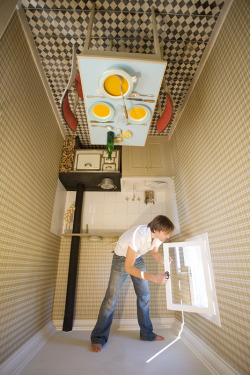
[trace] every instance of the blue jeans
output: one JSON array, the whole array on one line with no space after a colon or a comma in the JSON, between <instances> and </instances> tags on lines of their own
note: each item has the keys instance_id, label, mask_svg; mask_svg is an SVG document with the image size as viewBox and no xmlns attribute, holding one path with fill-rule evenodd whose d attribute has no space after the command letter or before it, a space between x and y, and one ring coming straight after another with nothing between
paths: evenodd
<instances>
[{"instance_id":1,"label":"blue jeans","mask_svg":"<svg viewBox=\"0 0 250 375\"><path fill-rule=\"evenodd\" d=\"M105 345L108 340L116 304L120 290L128 275L125 271L125 257L114 254L112 264L109 283L104 299L101 306L96 324L91 334L91 340L92 344L100 344ZM137 278L131 275L131 278L133 282L135 292L137 296L137 316L140 329L140 340L153 341L157 335L153 331L153 327L149 315L149 306L150 294L147 280ZM134 266L142 271L147 271L142 257L139 257L135 262Z\"/></svg>"}]
</instances>

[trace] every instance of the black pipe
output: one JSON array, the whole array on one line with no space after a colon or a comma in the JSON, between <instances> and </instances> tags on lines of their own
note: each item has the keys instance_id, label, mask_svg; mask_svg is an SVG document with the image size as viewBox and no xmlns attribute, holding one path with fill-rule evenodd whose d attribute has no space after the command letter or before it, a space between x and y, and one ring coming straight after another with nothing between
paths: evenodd
<instances>
[{"instance_id":1,"label":"black pipe","mask_svg":"<svg viewBox=\"0 0 250 375\"><path fill-rule=\"evenodd\" d=\"M67 290L65 307L63 327L63 331L71 331L73 326L74 311L75 305L75 297L77 277L78 261L80 238L79 236L72 236L71 245L70 258L69 262L68 279ZM75 204L75 209L73 227L73 233L80 233L81 227L81 219L83 198L84 186L83 184L77 184L77 190Z\"/></svg>"}]
</instances>

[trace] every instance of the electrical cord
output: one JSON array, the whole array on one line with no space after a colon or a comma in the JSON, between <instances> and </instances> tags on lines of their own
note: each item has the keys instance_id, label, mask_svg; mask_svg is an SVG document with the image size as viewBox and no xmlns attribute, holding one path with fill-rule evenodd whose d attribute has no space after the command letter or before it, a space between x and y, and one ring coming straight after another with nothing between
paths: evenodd
<instances>
[{"instance_id":1,"label":"electrical cord","mask_svg":"<svg viewBox=\"0 0 250 375\"><path fill-rule=\"evenodd\" d=\"M148 360L145 362L148 363L150 362L163 352L171 346L181 338L181 336L184 326L184 313L182 310L182 321L180 330L177 337L169 344L153 356Z\"/></svg>"}]
</instances>

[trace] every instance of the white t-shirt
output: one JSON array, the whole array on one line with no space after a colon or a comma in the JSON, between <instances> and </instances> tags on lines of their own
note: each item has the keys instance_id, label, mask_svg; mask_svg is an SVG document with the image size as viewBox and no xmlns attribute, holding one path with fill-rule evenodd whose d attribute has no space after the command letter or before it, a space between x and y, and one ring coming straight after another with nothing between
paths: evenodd
<instances>
[{"instance_id":1,"label":"white t-shirt","mask_svg":"<svg viewBox=\"0 0 250 375\"><path fill-rule=\"evenodd\" d=\"M114 251L117 255L126 257L128 248L129 247L137 253L136 259L137 258L151 250L152 250L156 247L158 248L163 242L156 238L152 241L150 228L145 225L141 225L139 226L133 227L120 236Z\"/></svg>"}]
</instances>

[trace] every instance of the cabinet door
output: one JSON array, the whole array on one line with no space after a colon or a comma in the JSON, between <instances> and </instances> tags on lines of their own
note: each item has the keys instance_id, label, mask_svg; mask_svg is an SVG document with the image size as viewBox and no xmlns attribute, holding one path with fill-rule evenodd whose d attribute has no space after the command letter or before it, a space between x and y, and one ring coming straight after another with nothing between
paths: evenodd
<instances>
[{"instance_id":1,"label":"cabinet door","mask_svg":"<svg viewBox=\"0 0 250 375\"><path fill-rule=\"evenodd\" d=\"M144 147L131 146L123 147L122 156L122 162L123 160L122 166L123 176L142 176L147 175L148 171L147 162L147 157L146 148Z\"/></svg>"},{"instance_id":2,"label":"cabinet door","mask_svg":"<svg viewBox=\"0 0 250 375\"><path fill-rule=\"evenodd\" d=\"M123 177L136 176L149 176L153 177L168 176L173 176L172 166L168 144L168 142L165 137L161 137L149 136L146 143L144 147L128 146L123 147L122 156L122 173Z\"/></svg>"},{"instance_id":3,"label":"cabinet door","mask_svg":"<svg viewBox=\"0 0 250 375\"><path fill-rule=\"evenodd\" d=\"M149 139L149 140L146 145L147 161L148 172L150 175L157 176L166 176L167 166L166 144L163 141L158 139L154 140Z\"/></svg>"}]
</instances>

